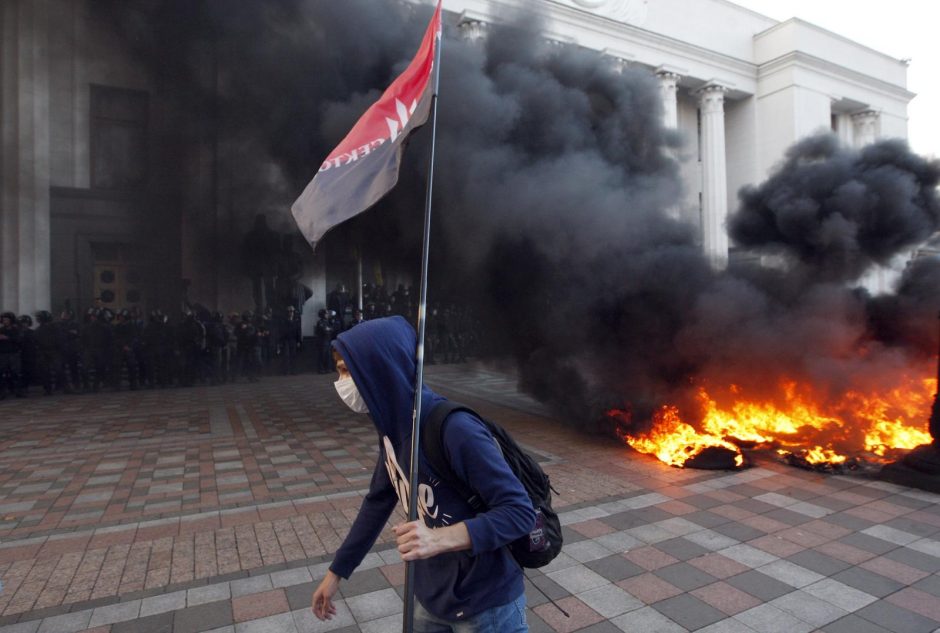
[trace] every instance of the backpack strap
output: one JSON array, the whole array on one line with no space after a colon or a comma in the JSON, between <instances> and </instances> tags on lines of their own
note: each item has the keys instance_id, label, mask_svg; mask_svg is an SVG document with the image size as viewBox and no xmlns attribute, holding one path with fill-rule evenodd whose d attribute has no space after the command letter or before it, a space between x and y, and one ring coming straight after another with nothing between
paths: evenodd
<instances>
[{"instance_id":1,"label":"backpack strap","mask_svg":"<svg viewBox=\"0 0 940 633\"><path fill-rule=\"evenodd\" d=\"M428 463L435 472L468 503L475 512L481 512L484 508L484 504L477 494L455 473L450 464L443 442L445 428L447 419L450 414L457 411L464 411L479 418L478 414L464 405L445 399L434 406L422 424L421 443L424 456Z\"/></svg>"}]
</instances>

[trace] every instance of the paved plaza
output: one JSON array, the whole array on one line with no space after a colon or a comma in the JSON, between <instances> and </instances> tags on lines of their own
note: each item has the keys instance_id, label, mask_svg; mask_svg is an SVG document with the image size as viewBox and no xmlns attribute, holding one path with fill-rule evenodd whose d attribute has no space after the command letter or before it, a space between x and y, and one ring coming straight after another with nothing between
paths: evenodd
<instances>
[{"instance_id":1,"label":"paved plaza","mask_svg":"<svg viewBox=\"0 0 940 633\"><path fill-rule=\"evenodd\" d=\"M357 572L342 586L337 618L319 623L309 611L311 594L348 529L369 482L378 444L368 418L351 413L335 395L331 376L270 377L257 384L0 401L0 633L287 633L400 631L404 569L386 531ZM813 474L758 456L754 467L737 473L673 469L606 438L584 436L551 419L540 406L516 392L512 378L477 366L429 366L426 380L433 388L503 423L542 463L560 493L555 501L567 533L563 554L547 568L528 572L529 623L531 631L739 632L918 633L940 630L940 496L859 477ZM533 585L537 586L571 614L566 619Z\"/></svg>"}]
</instances>

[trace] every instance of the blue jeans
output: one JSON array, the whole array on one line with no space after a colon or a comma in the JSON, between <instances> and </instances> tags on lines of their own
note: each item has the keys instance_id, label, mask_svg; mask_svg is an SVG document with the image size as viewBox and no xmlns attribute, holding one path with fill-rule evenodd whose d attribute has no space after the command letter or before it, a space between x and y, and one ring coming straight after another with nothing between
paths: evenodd
<instances>
[{"instance_id":1,"label":"blue jeans","mask_svg":"<svg viewBox=\"0 0 940 633\"><path fill-rule=\"evenodd\" d=\"M415 603L414 633L528 633L525 611L526 602L524 593L519 598L514 601L504 605L491 608L467 620L456 622L449 622L431 615L416 599Z\"/></svg>"}]
</instances>

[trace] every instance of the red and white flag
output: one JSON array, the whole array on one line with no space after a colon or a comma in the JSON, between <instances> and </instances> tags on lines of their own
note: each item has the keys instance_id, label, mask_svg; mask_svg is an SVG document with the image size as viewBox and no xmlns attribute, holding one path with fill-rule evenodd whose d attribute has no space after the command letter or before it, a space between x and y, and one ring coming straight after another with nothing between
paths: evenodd
<instances>
[{"instance_id":1,"label":"red and white flag","mask_svg":"<svg viewBox=\"0 0 940 633\"><path fill-rule=\"evenodd\" d=\"M441 35L441 4L440 0L416 56L405 71L388 87L379 100L369 108L339 145L325 159L313 179L292 206L291 211L300 230L314 248L328 230L368 209L397 184L403 144L408 135L427 121L436 87L433 82L435 57Z\"/></svg>"}]
</instances>

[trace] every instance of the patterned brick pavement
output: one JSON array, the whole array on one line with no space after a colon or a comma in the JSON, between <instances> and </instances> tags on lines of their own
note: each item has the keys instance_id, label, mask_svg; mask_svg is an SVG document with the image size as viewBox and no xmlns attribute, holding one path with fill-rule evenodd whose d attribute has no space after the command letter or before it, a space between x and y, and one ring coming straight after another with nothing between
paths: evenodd
<instances>
[{"instance_id":1,"label":"patterned brick pavement","mask_svg":"<svg viewBox=\"0 0 940 633\"><path fill-rule=\"evenodd\" d=\"M247 385L0 402L0 633L176 633L378 632L400 630L403 568L385 532L361 568L343 585L338 617L326 624L309 614L309 598L357 510L376 456L375 434L366 418L349 413L334 395L331 377L304 375ZM538 452L561 495L557 500L567 537L564 553L549 567L529 573L529 618L531 631L871 632L940 631L940 496L858 478L823 476L759 459L757 467L734 474L671 469L604 438L581 436L550 420L504 376L478 367L428 367L430 385L505 423L523 444ZM531 585L537 585L572 615L566 619Z\"/></svg>"}]
</instances>

